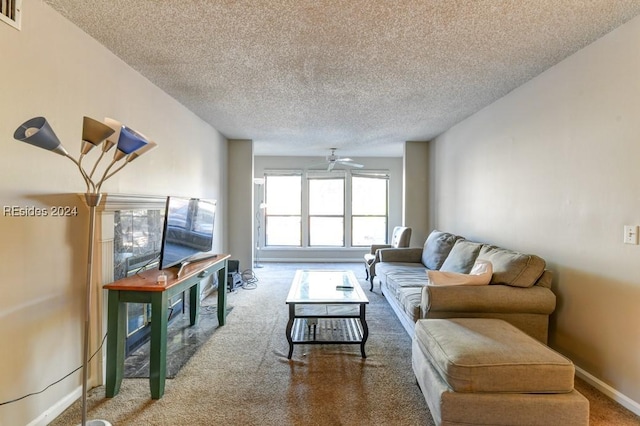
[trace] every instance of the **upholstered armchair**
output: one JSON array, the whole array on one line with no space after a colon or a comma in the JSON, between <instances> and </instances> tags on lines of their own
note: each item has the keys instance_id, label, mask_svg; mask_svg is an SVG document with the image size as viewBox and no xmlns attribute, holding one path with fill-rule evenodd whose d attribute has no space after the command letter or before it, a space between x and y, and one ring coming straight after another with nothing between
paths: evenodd
<instances>
[{"instance_id":1,"label":"upholstered armchair","mask_svg":"<svg viewBox=\"0 0 640 426\"><path fill-rule=\"evenodd\" d=\"M375 265L379 262L379 258L376 252L380 249L387 248L400 248L409 247L412 229L409 227L397 226L393 228L390 244L375 244L370 246L370 252L364 255L366 278L371 283L370 291L373 291L373 279L375 276Z\"/></svg>"}]
</instances>

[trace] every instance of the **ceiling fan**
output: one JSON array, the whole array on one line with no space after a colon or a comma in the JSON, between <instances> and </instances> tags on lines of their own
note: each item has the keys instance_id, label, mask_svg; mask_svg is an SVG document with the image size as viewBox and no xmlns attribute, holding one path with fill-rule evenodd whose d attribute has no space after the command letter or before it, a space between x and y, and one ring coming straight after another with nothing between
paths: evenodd
<instances>
[{"instance_id":1,"label":"ceiling fan","mask_svg":"<svg viewBox=\"0 0 640 426\"><path fill-rule=\"evenodd\" d=\"M322 163L322 165L327 164L327 171L332 171L336 165L340 165L349 167L360 168L365 167L361 164L355 163L351 158L341 157L335 154L336 148L330 148L331 153L326 157L326 163Z\"/></svg>"}]
</instances>

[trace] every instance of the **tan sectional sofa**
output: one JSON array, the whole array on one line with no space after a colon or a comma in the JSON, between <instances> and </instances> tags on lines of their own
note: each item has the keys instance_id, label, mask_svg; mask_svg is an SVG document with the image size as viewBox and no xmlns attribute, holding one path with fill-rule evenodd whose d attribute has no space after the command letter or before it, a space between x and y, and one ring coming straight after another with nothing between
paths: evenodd
<instances>
[{"instance_id":1,"label":"tan sectional sofa","mask_svg":"<svg viewBox=\"0 0 640 426\"><path fill-rule=\"evenodd\" d=\"M422 319L417 322L412 344L412 368L436 426L505 425L541 425L589 426L589 401L574 388L575 367L571 361L503 320L486 318L453 318L449 319Z\"/></svg>"},{"instance_id":2,"label":"tan sectional sofa","mask_svg":"<svg viewBox=\"0 0 640 426\"><path fill-rule=\"evenodd\" d=\"M422 248L388 248L379 251L380 261L375 268L381 290L409 334L413 336L416 320L426 318L495 318L504 320L543 343L547 344L549 316L555 309L557 299L551 289L551 272L545 269L545 262L541 257L521 253L487 244L470 241L460 236L435 230L431 233ZM427 270L437 270L465 274L470 272L477 259L489 260L493 268L490 284L480 286L442 286L428 285Z\"/></svg>"}]
</instances>

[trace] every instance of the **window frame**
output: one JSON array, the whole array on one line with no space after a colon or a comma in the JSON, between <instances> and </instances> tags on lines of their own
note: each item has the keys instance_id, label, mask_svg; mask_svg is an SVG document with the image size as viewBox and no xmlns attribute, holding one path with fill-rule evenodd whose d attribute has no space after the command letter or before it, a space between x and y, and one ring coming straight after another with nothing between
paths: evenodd
<instances>
[{"instance_id":1,"label":"window frame","mask_svg":"<svg viewBox=\"0 0 640 426\"><path fill-rule=\"evenodd\" d=\"M389 175L387 171L363 170L361 171L352 171L350 178L351 196L351 209L350 213L351 229L351 234L350 239L351 247L368 247L370 244L357 245L353 243L354 239L354 218L365 218L369 217L378 218L384 218L385 226L385 241L380 244L388 244L389 240ZM353 181L354 176L356 178L366 178L383 180L386 182L385 189L385 210L384 214L380 214L374 215L370 214L366 215L362 214L353 214L354 193L353 188L354 188Z\"/></svg>"},{"instance_id":2,"label":"window frame","mask_svg":"<svg viewBox=\"0 0 640 426\"><path fill-rule=\"evenodd\" d=\"M264 196L264 203L266 204L266 208L263 214L264 220L264 230L263 241L258 241L258 246L268 248L299 248L304 247L303 222L304 215L303 202L303 197L304 185L301 171L265 171ZM298 176L300 180L300 214L297 215L269 214L268 185L269 176L273 177ZM272 218L292 218L299 217L299 235L300 237L297 245L269 244L267 237L270 216Z\"/></svg>"},{"instance_id":3,"label":"window frame","mask_svg":"<svg viewBox=\"0 0 640 426\"><path fill-rule=\"evenodd\" d=\"M368 245L353 245L353 224L354 218L365 217L379 217L384 218L386 228L384 233L386 244L389 239L389 204L390 200L389 171L369 169L365 170L353 170L335 169L330 172L323 170L282 169L264 169L263 174L265 180L263 198L258 202L264 202L267 206L263 213L262 218L264 222L264 232L258 235L257 244L259 249L276 250L298 249L319 250L362 249ZM269 214L269 202L267 198L269 176L293 176L300 176L300 215L279 215ZM385 215L353 215L353 177L369 177L387 180L385 187ZM343 180L343 215L310 215L310 180L323 178ZM311 217L341 217L343 224L343 245L311 245ZM300 229L300 238L299 245L293 245L267 244L267 233L269 217L299 217Z\"/></svg>"},{"instance_id":4,"label":"window frame","mask_svg":"<svg viewBox=\"0 0 640 426\"><path fill-rule=\"evenodd\" d=\"M345 173L339 173L342 171L330 172L321 172L309 171L306 174L307 190L308 191L307 204L308 208L307 213L307 247L312 248L343 248L347 247L346 230L347 205L346 200L347 196L346 192L347 186L347 179ZM311 182L315 180L342 180L342 215L332 214L311 214ZM312 218L342 218L342 245L322 245L312 244L311 237L312 239Z\"/></svg>"}]
</instances>

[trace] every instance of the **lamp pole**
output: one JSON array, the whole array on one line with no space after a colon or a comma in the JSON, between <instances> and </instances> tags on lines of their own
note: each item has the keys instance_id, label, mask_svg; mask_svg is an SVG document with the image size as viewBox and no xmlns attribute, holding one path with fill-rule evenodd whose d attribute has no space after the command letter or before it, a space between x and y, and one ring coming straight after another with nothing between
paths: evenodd
<instances>
[{"instance_id":1,"label":"lamp pole","mask_svg":"<svg viewBox=\"0 0 640 426\"><path fill-rule=\"evenodd\" d=\"M102 197L102 193L85 193L85 199L86 203L89 207L89 239L86 286L85 315L83 349L82 390L82 426L86 425L87 417L88 369L90 346L91 303L93 298L92 293L93 261L94 253L95 225L96 209L100 202Z\"/></svg>"},{"instance_id":2,"label":"lamp pole","mask_svg":"<svg viewBox=\"0 0 640 426\"><path fill-rule=\"evenodd\" d=\"M262 211L260 207L259 207L256 212L255 216L257 225L257 232L255 252L255 257L254 268L262 268L262 265L260 263L260 254L261 232L261 215Z\"/></svg>"},{"instance_id":3,"label":"lamp pole","mask_svg":"<svg viewBox=\"0 0 640 426\"><path fill-rule=\"evenodd\" d=\"M262 268L259 258L260 258L261 238L261 233L262 217L263 211L266 207L264 200L265 193L264 195L265 177L255 178L254 177L253 181L255 185L259 187L260 193L260 202L256 210L255 216L256 222L256 234L255 253L254 268Z\"/></svg>"}]
</instances>

